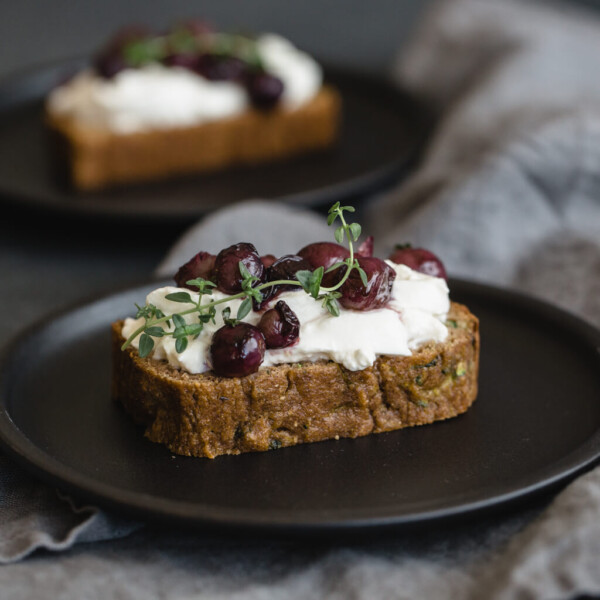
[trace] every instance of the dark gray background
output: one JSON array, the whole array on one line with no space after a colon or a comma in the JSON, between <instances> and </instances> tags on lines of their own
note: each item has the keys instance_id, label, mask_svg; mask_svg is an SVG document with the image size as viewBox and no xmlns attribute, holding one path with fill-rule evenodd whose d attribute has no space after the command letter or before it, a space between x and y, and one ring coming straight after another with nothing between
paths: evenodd
<instances>
[{"instance_id":1,"label":"dark gray background","mask_svg":"<svg viewBox=\"0 0 600 600\"><path fill-rule=\"evenodd\" d=\"M361 70L385 72L396 49L406 40L416 22L433 0L106 0L0 0L0 76L31 64L89 53L99 46L114 29L124 24L137 23L160 28L176 20L192 16L206 17L221 28L248 28L258 31L278 31L299 45L327 61L349 65ZM600 0L564 0L570 4L578 4L599 7Z\"/></svg>"},{"instance_id":2,"label":"dark gray background","mask_svg":"<svg viewBox=\"0 0 600 600\"><path fill-rule=\"evenodd\" d=\"M138 23L159 29L174 21L191 16L208 17L217 27L238 29L249 28L256 31L276 31L292 39L295 43L327 61L348 64L364 70L384 70L400 41L405 39L413 24L429 1L409 0L222 0L199 1L187 0L156 1L150 0L118 1L114 0L0 0L0 75L29 64L91 52L101 44L109 33L123 24Z\"/></svg>"}]
</instances>

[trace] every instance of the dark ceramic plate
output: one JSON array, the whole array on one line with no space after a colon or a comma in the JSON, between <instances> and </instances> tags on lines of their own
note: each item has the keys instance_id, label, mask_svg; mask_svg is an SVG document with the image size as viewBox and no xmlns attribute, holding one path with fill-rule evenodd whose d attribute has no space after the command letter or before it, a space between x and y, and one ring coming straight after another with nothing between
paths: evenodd
<instances>
[{"instance_id":1,"label":"dark ceramic plate","mask_svg":"<svg viewBox=\"0 0 600 600\"><path fill-rule=\"evenodd\" d=\"M383 81L335 68L326 69L326 79L338 88L343 98L343 116L340 140L336 147L330 150L264 166L248 167L218 173L87 194L79 194L71 190L58 172L50 143L42 123L42 99L50 88L85 64L80 60L47 66L8 78L0 86L0 197L25 205L82 215L180 220L192 218L234 202L250 198L264 198L308 206L319 206L376 192L399 178L423 141L427 119L420 108L405 95Z\"/></svg>"},{"instance_id":2,"label":"dark ceramic plate","mask_svg":"<svg viewBox=\"0 0 600 600\"><path fill-rule=\"evenodd\" d=\"M6 350L0 372L0 437L6 450L23 465L43 479L86 500L142 518L170 520L192 526L210 526L277 533L319 533L345 530L354 532L429 523L498 508L563 483L593 463L600 455L600 331L545 303L494 288L454 280L451 285L453 299L466 302L481 319L482 351L479 399L465 415L445 422L352 440L329 441L261 453L221 457L214 460L174 456L162 446L151 443L110 398L109 322L126 316L152 286L136 287L72 309L29 329Z\"/></svg>"}]
</instances>

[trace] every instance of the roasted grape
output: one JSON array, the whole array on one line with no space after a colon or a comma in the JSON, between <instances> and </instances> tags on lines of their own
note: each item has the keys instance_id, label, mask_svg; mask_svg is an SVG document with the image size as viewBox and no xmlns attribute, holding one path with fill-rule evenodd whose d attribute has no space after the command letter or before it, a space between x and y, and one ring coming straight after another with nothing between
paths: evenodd
<instances>
[{"instance_id":1,"label":"roasted grape","mask_svg":"<svg viewBox=\"0 0 600 600\"><path fill-rule=\"evenodd\" d=\"M282 95L284 87L282 82L278 77L263 72L259 72L251 75L247 78L247 88L248 94L252 103L256 108L263 109L269 109L276 105Z\"/></svg>"},{"instance_id":2,"label":"roasted grape","mask_svg":"<svg viewBox=\"0 0 600 600\"><path fill-rule=\"evenodd\" d=\"M272 265L277 259L273 254L266 254L268 255L263 255L260 257L262 262L265 267L266 268Z\"/></svg>"},{"instance_id":3,"label":"roasted grape","mask_svg":"<svg viewBox=\"0 0 600 600\"><path fill-rule=\"evenodd\" d=\"M353 269L349 276L340 289L342 296L339 301L343 307L363 311L376 309L385 305L390 298L393 284L396 275L395 270L381 260L375 257L358 257L357 262L366 274L367 284L364 284L357 269Z\"/></svg>"},{"instance_id":4,"label":"roasted grape","mask_svg":"<svg viewBox=\"0 0 600 600\"><path fill-rule=\"evenodd\" d=\"M307 245L298 252L298 256L304 258L311 266L313 270L321 266L326 269L336 263L344 260L349 257L349 250L341 245L331 242L318 242Z\"/></svg>"},{"instance_id":5,"label":"roasted grape","mask_svg":"<svg viewBox=\"0 0 600 600\"><path fill-rule=\"evenodd\" d=\"M198 69L199 58L197 54L191 53L176 53L168 56L164 59L164 63L168 66L173 67L179 67L188 69L188 70L196 72Z\"/></svg>"},{"instance_id":6,"label":"roasted grape","mask_svg":"<svg viewBox=\"0 0 600 600\"><path fill-rule=\"evenodd\" d=\"M266 348L265 338L258 328L245 322L241 322L233 326L225 325L216 331L213 336L210 350L213 371L218 375L226 377L242 377L257 371L263 361Z\"/></svg>"},{"instance_id":7,"label":"roasted grape","mask_svg":"<svg viewBox=\"0 0 600 600\"><path fill-rule=\"evenodd\" d=\"M356 254L360 256L369 257L373 256L374 244L374 240L373 236L369 236L362 242L356 251Z\"/></svg>"},{"instance_id":8,"label":"roasted grape","mask_svg":"<svg viewBox=\"0 0 600 600\"><path fill-rule=\"evenodd\" d=\"M242 262L251 275L257 277L259 281L263 281L265 276L265 268L254 246L249 243L237 243L221 251L216 257L214 271L215 275L215 279L218 289L227 294L234 294L242 291L242 276L240 272L239 263Z\"/></svg>"},{"instance_id":9,"label":"roasted grape","mask_svg":"<svg viewBox=\"0 0 600 600\"><path fill-rule=\"evenodd\" d=\"M186 263L180 267L174 277L177 286L183 288L187 288L191 290L197 291L196 287L188 286L186 282L193 279L200 278L212 281L214 280L214 269L216 257L210 253L201 251Z\"/></svg>"},{"instance_id":10,"label":"roasted grape","mask_svg":"<svg viewBox=\"0 0 600 600\"><path fill-rule=\"evenodd\" d=\"M311 270L311 266L309 262L297 255L285 255L274 262L267 270L267 281L288 280L295 280L297 272L301 270ZM292 284L278 286L280 290L299 289L299 287Z\"/></svg>"},{"instance_id":11,"label":"roasted grape","mask_svg":"<svg viewBox=\"0 0 600 600\"><path fill-rule=\"evenodd\" d=\"M244 78L247 68L246 63L240 59L230 56L223 56L207 53L199 56L197 60L196 72L211 81L240 81Z\"/></svg>"},{"instance_id":12,"label":"roasted grape","mask_svg":"<svg viewBox=\"0 0 600 600\"><path fill-rule=\"evenodd\" d=\"M125 58L124 49L128 44L146 39L150 36L150 32L146 28L139 26L126 26L117 32L95 58L93 62L93 66L98 74L103 77L109 79L113 77L130 66Z\"/></svg>"},{"instance_id":13,"label":"roasted grape","mask_svg":"<svg viewBox=\"0 0 600 600\"><path fill-rule=\"evenodd\" d=\"M111 79L120 72L128 68L128 66L120 51L112 50L106 50L96 57L93 63L94 68L99 75L107 79Z\"/></svg>"},{"instance_id":14,"label":"roasted grape","mask_svg":"<svg viewBox=\"0 0 600 600\"><path fill-rule=\"evenodd\" d=\"M300 324L296 315L284 301L277 301L275 307L266 311L258 324L258 328L264 336L267 348L281 348L289 346L298 340Z\"/></svg>"},{"instance_id":15,"label":"roasted grape","mask_svg":"<svg viewBox=\"0 0 600 600\"><path fill-rule=\"evenodd\" d=\"M412 269L431 276L447 279L446 271L442 262L435 254L428 250L421 248L413 248L409 245L400 246L390 255L390 260L398 264L406 265Z\"/></svg>"},{"instance_id":16,"label":"roasted grape","mask_svg":"<svg viewBox=\"0 0 600 600\"><path fill-rule=\"evenodd\" d=\"M296 280L296 273L300 270L311 270L310 264L299 256L295 255L286 255L274 261L266 270L266 282L274 282L280 280ZM254 310L260 310L269 301L276 297L280 292L291 290L300 290L300 287L292 284L281 284L268 287L262 290L263 298L261 302L254 302Z\"/></svg>"},{"instance_id":17,"label":"roasted grape","mask_svg":"<svg viewBox=\"0 0 600 600\"><path fill-rule=\"evenodd\" d=\"M122 27L111 37L106 47L106 48L122 50L128 43L144 40L150 38L152 34L151 30L142 25L131 24Z\"/></svg>"}]
</instances>

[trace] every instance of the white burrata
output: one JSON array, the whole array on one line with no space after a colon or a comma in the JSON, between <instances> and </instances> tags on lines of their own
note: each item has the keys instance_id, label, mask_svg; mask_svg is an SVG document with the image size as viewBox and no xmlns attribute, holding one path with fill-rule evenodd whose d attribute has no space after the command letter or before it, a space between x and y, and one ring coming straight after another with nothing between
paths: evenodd
<instances>
[{"instance_id":1,"label":"white burrata","mask_svg":"<svg viewBox=\"0 0 600 600\"><path fill-rule=\"evenodd\" d=\"M48 97L48 109L51 113L72 118L80 124L122 134L158 129L189 126L238 115L246 111L249 105L248 95L242 85L225 81L210 81L185 68L164 66L156 62L140 68L123 70L111 79L102 78L90 70L84 70L67 83L54 89ZM307 102L316 95L322 85L322 72L320 66L307 54L298 50L287 39L269 33L257 39L257 49L267 71L280 78L284 85L282 100L283 106L292 110Z\"/></svg>"},{"instance_id":2,"label":"white burrata","mask_svg":"<svg viewBox=\"0 0 600 600\"><path fill-rule=\"evenodd\" d=\"M287 348L267 350L261 368L282 363L310 362L322 359L332 360L353 371L370 367L379 355L395 355L406 356L426 341L443 342L448 334L445 322L450 305L448 290L445 280L416 272L405 266L386 261L396 272L391 299L384 308L368 311L347 310L342 308L340 316L334 317L317 301L301 290L282 293L266 306L271 308L278 300L284 300L297 316L300 322L299 341ZM214 323L206 324L198 339L190 340L185 352L176 353L174 337L155 338L154 359L166 359L171 366L193 373L201 373L211 370L210 346L212 334L224 324L219 309ZM183 290L173 287L164 287L153 291L147 296L147 303L155 305L166 314L183 311L186 305L167 300L166 295ZM127 339L144 323L143 319L127 318L121 334ZM244 321L257 324L263 314L251 311ZM232 316L236 314L242 300L236 299L228 303ZM226 298L225 294L215 291L212 296L205 296L204 302ZM197 313L184 316L188 323L197 322ZM197 303L198 296L190 291L191 298ZM137 348L139 344L139 336L131 343Z\"/></svg>"}]
</instances>

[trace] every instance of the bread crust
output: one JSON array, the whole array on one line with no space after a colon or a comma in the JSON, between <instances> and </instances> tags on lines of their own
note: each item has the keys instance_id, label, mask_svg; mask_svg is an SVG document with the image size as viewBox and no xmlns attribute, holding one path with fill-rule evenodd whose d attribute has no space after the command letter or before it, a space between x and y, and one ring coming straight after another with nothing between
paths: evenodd
<instances>
[{"instance_id":1,"label":"bread crust","mask_svg":"<svg viewBox=\"0 0 600 600\"><path fill-rule=\"evenodd\" d=\"M209 373L194 375L170 367L166 362L140 358L136 350L131 347L122 352L122 321L112 324L113 362L112 394L135 420L146 427L145 436L152 441L164 444L175 454L213 458L220 455L273 449L303 443L380 433L450 418L465 412L476 398L479 363L479 326L477 318L463 305L453 303L448 318L449 336L445 342L425 344L408 357L381 356L369 369L350 371L335 362L320 361L315 363L287 364L266 368L244 378L225 378Z\"/></svg>"},{"instance_id":2,"label":"bread crust","mask_svg":"<svg viewBox=\"0 0 600 600\"><path fill-rule=\"evenodd\" d=\"M76 188L85 192L113 185L161 179L188 173L213 171L237 165L245 165L277 160L309 151L330 147L336 139L340 120L341 100L337 91L328 86L323 86L318 94L310 101L294 110L279 107L269 111L250 108L242 115L191 126L127 134L120 134L79 124L74 119L46 111L46 120L50 129L58 135L60 147L66 150L70 179Z\"/></svg>"}]
</instances>

